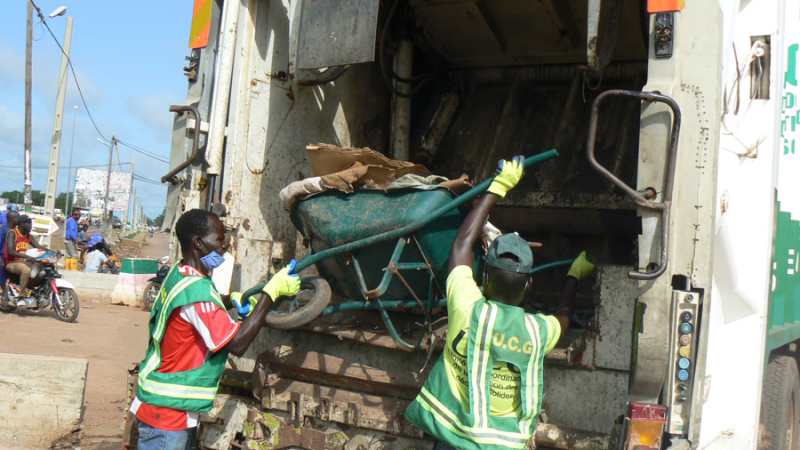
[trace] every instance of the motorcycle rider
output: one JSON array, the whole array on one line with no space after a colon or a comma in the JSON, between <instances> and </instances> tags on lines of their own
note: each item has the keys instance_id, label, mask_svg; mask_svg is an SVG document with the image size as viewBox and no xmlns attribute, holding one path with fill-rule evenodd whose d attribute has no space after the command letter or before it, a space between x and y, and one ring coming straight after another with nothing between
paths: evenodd
<instances>
[{"instance_id":1,"label":"motorcycle rider","mask_svg":"<svg viewBox=\"0 0 800 450\"><path fill-rule=\"evenodd\" d=\"M8 262L5 269L9 272L20 276L20 297L30 297L30 292L27 288L31 273L31 265L37 262L36 258L25 254L29 247L33 247L48 252L52 251L51 250L39 244L37 240L30 234L32 227L32 221L30 217L26 215L18 216L17 223L17 227L8 232L4 252L4 259ZM25 306L24 300L18 300L18 306Z\"/></svg>"},{"instance_id":2,"label":"motorcycle rider","mask_svg":"<svg viewBox=\"0 0 800 450\"><path fill-rule=\"evenodd\" d=\"M0 227L0 250L5 249L6 237L10 230L16 227L19 214L16 210L9 210L6 215L7 223ZM4 251L0 251L0 291L3 295L0 299L4 304L8 301L5 294L7 275L5 266Z\"/></svg>"}]
</instances>

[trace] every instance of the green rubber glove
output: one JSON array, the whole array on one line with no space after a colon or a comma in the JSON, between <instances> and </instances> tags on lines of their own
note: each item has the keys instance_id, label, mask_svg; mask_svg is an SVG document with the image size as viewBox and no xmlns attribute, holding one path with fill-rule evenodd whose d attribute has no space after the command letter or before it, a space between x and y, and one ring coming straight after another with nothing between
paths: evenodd
<instances>
[{"instance_id":1,"label":"green rubber glove","mask_svg":"<svg viewBox=\"0 0 800 450\"><path fill-rule=\"evenodd\" d=\"M584 250L579 255L574 261L569 270L568 275L580 280L586 277L591 274L594 270L596 266L594 263L590 262Z\"/></svg>"},{"instance_id":2,"label":"green rubber glove","mask_svg":"<svg viewBox=\"0 0 800 450\"><path fill-rule=\"evenodd\" d=\"M275 302L280 296L294 296L300 291L300 282L299 275L290 273L294 270L297 261L293 260L288 265L282 269L272 277L262 290L266 294Z\"/></svg>"},{"instance_id":3,"label":"green rubber glove","mask_svg":"<svg viewBox=\"0 0 800 450\"><path fill-rule=\"evenodd\" d=\"M254 296L250 296L248 300L242 301L242 292L232 292L230 295L231 302L235 305L241 317L245 317L249 316L253 311L258 301Z\"/></svg>"},{"instance_id":4,"label":"green rubber glove","mask_svg":"<svg viewBox=\"0 0 800 450\"><path fill-rule=\"evenodd\" d=\"M499 197L504 198L508 191L515 187L523 175L524 163L524 156L520 155L514 157L511 161L501 160L498 167L498 172L490 186L488 192L495 194Z\"/></svg>"}]
</instances>

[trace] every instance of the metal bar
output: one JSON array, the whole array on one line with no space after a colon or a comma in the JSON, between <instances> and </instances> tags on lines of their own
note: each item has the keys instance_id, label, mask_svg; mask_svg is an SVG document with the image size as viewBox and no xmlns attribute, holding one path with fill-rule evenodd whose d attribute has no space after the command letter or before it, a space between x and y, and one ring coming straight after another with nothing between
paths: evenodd
<instances>
[{"instance_id":1,"label":"metal bar","mask_svg":"<svg viewBox=\"0 0 800 450\"><path fill-rule=\"evenodd\" d=\"M571 266L575 259L565 259L535 266L533 267L530 273L532 275L552 270Z\"/></svg>"},{"instance_id":2,"label":"metal bar","mask_svg":"<svg viewBox=\"0 0 800 450\"><path fill-rule=\"evenodd\" d=\"M175 175L190 165L195 160L199 153L199 127L195 127L193 135L192 154L182 163L161 178L161 182L165 184L168 180L171 184L178 184ZM168 111L181 113L186 112L193 114L196 123L201 123L202 121L200 114L196 106L192 105L171 105Z\"/></svg>"},{"instance_id":3,"label":"metal bar","mask_svg":"<svg viewBox=\"0 0 800 450\"><path fill-rule=\"evenodd\" d=\"M680 107L675 100L667 96L656 93L622 90L610 90L602 93L595 100L592 107L587 144L587 157L591 166L603 176L625 192L638 205L644 208L661 211L662 215L662 248L659 266L656 270L649 272L629 271L628 277L639 280L652 280L662 275L666 270L668 262L669 229L670 213L681 121ZM598 122L599 108L602 101L611 96L618 96L636 98L642 101L665 103L672 110L673 118L668 155L666 161L667 171L665 179L665 185L661 202L652 201L657 194L651 189L639 192L633 189L597 162L594 154Z\"/></svg>"},{"instance_id":4,"label":"metal bar","mask_svg":"<svg viewBox=\"0 0 800 450\"><path fill-rule=\"evenodd\" d=\"M430 333L430 323L432 322L430 312L428 308L426 308L424 304L405 279L399 272L396 267L392 267L392 271L406 288L412 296L414 300L424 312L426 319L426 324Z\"/></svg>"},{"instance_id":5,"label":"metal bar","mask_svg":"<svg viewBox=\"0 0 800 450\"><path fill-rule=\"evenodd\" d=\"M373 302L368 303L358 302L347 302L340 304L329 306L323 311L322 316L333 314L339 312L350 310L370 310L379 309L379 306ZM531 272L532 275L556 269L568 267L575 261L571 259L565 259L535 266ZM404 308L405 309L411 309L419 306L417 302L412 300L399 300L395 301L381 301L384 307L390 309ZM430 309L447 306L447 300L444 298L431 303Z\"/></svg>"},{"instance_id":6,"label":"metal bar","mask_svg":"<svg viewBox=\"0 0 800 450\"><path fill-rule=\"evenodd\" d=\"M429 268L428 264L424 263L399 263L395 265L397 270L428 270Z\"/></svg>"},{"instance_id":7,"label":"metal bar","mask_svg":"<svg viewBox=\"0 0 800 450\"><path fill-rule=\"evenodd\" d=\"M355 256L351 254L351 260L353 263L354 269L358 278L360 286L362 293L368 291L368 288L366 286L366 282L363 276L363 272L361 268L360 264ZM366 295L364 300L368 300L367 299ZM311 248L310 246L309 244L309 248Z\"/></svg>"},{"instance_id":8,"label":"metal bar","mask_svg":"<svg viewBox=\"0 0 800 450\"><path fill-rule=\"evenodd\" d=\"M379 309L377 303L373 302L366 303L358 302L348 302L326 307L321 316L329 315L339 312L350 310L372 310ZM416 301L410 300L400 300L396 301L382 301L383 307L391 309L403 308L406 309L411 309L419 306ZM433 308L447 306L447 300L444 298L433 303Z\"/></svg>"},{"instance_id":9,"label":"metal bar","mask_svg":"<svg viewBox=\"0 0 800 450\"><path fill-rule=\"evenodd\" d=\"M297 263L294 273L298 273L304 269L328 257L350 252L371 245L415 232L455 208L469 201L487 190L494 178L494 176L482 182L465 193L455 198L430 214L426 218L400 228L322 251L313 255L305 257ZM526 168L538 163L551 159L558 156L558 152L554 149L526 158L525 163ZM266 283L261 283L245 292L244 299L256 294L263 288Z\"/></svg>"},{"instance_id":10,"label":"metal bar","mask_svg":"<svg viewBox=\"0 0 800 450\"><path fill-rule=\"evenodd\" d=\"M414 350L419 347L425 335L424 331L421 333L416 345L409 344L400 337L380 299L375 299L375 303L377 303L380 315L390 335L396 344L406 347L405 350Z\"/></svg>"},{"instance_id":11,"label":"metal bar","mask_svg":"<svg viewBox=\"0 0 800 450\"><path fill-rule=\"evenodd\" d=\"M388 288L392 278L395 273L392 269L400 258L406 244L406 239L400 238L394 250L391 258L388 267L384 269L384 275L378 287L369 291L363 291L364 296L369 299L375 299L384 295Z\"/></svg>"}]
</instances>

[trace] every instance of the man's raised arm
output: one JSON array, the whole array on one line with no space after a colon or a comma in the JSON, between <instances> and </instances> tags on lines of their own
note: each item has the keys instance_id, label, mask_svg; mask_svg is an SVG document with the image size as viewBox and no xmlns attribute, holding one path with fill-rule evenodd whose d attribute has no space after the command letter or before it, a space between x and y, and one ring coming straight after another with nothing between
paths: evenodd
<instances>
[{"instance_id":1,"label":"man's raised arm","mask_svg":"<svg viewBox=\"0 0 800 450\"><path fill-rule=\"evenodd\" d=\"M522 177L524 165L524 156L516 156L510 161L501 160L499 164L498 173L486 193L468 215L458 231L451 250L448 271L452 271L456 267L463 265L472 267L474 263L474 257L472 248L479 237L491 209L499 199L505 196L507 192L517 184Z\"/></svg>"}]
</instances>

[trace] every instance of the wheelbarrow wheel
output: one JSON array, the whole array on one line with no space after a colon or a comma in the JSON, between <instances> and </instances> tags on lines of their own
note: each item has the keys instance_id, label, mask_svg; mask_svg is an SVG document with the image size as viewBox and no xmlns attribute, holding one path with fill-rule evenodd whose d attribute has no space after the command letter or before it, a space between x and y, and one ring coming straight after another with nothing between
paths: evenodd
<instances>
[{"instance_id":1,"label":"wheelbarrow wheel","mask_svg":"<svg viewBox=\"0 0 800 450\"><path fill-rule=\"evenodd\" d=\"M271 328L282 330L293 329L304 325L317 318L330 303L331 295L331 290L327 281L321 277L310 277L301 280L301 290L295 297L281 297L266 316L266 324Z\"/></svg>"}]
</instances>

